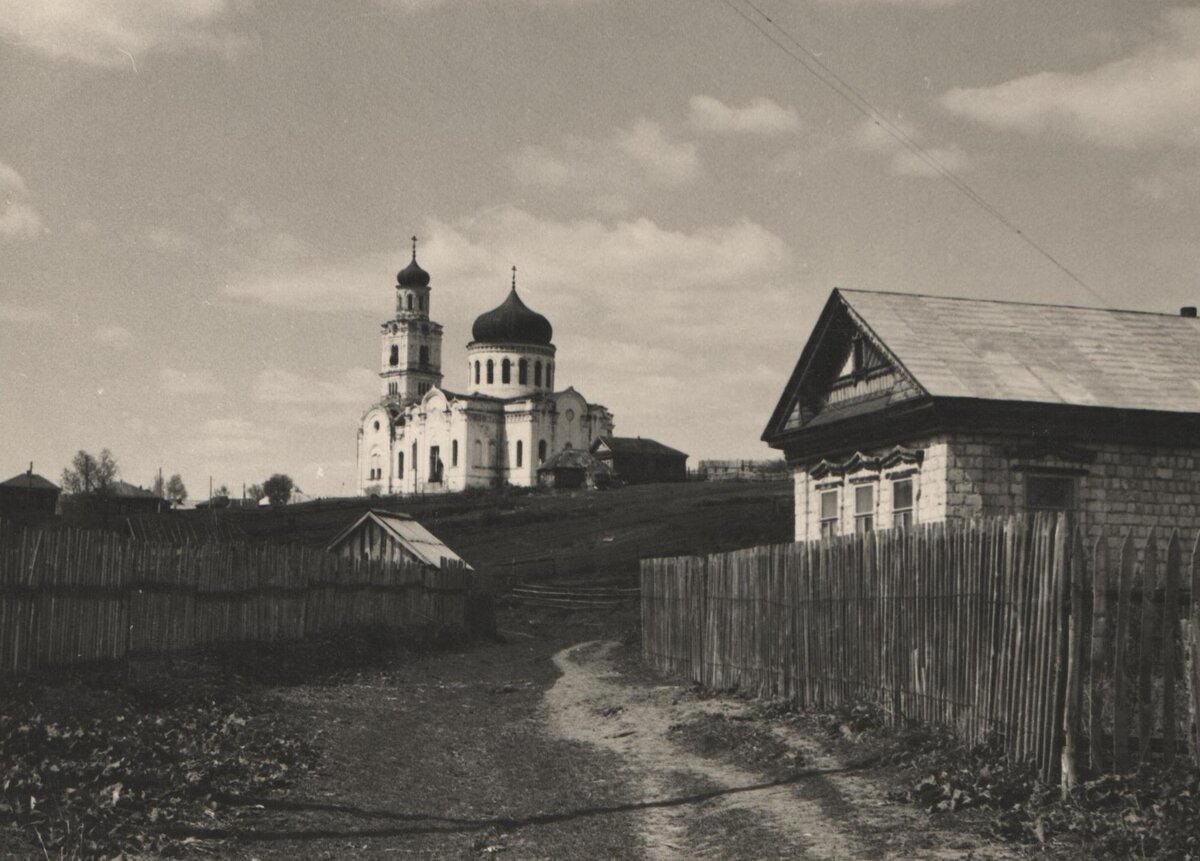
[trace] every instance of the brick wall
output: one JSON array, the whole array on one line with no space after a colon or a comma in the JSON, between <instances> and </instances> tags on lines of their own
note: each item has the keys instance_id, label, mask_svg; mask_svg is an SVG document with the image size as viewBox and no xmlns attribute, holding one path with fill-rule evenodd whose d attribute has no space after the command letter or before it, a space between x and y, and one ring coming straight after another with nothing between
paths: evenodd
<instances>
[{"instance_id":1,"label":"brick wall","mask_svg":"<svg viewBox=\"0 0 1200 861\"><path fill-rule=\"evenodd\" d=\"M924 451L923 461L913 478L915 519L919 522L997 515L1027 510L1027 476L1052 475L1071 481L1075 512L1091 540L1097 537L1105 526L1114 532L1132 529L1139 543L1154 523L1164 529L1178 528L1189 548L1200 527L1200 450L1115 444L1091 444L1077 446L1091 456L1091 463L1076 456L1034 455L1019 451L1031 443L1028 437L981 433L940 435L906 441L904 446ZM891 477L906 470L901 466L872 475L867 470L814 479L805 467L795 469L795 540L812 540L820 537L820 495L823 490L839 489L839 535L855 531L854 488L865 480L875 483L875 528L883 529L892 527ZM863 454L877 458L891 449L865 450Z\"/></svg>"}]
</instances>

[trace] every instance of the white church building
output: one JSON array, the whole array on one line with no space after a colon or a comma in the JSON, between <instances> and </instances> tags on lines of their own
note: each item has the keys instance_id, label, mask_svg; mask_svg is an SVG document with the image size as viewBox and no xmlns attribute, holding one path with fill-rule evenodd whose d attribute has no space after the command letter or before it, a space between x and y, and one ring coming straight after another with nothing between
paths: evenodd
<instances>
[{"instance_id":1,"label":"white church building","mask_svg":"<svg viewBox=\"0 0 1200 861\"><path fill-rule=\"evenodd\" d=\"M430 275L417 264L415 238L412 262L397 275L395 316L382 324L381 400L365 411L358 430L357 487L359 494L430 494L504 485L537 486L539 465L566 448L587 451L594 440L613 434L613 416L605 407L587 402L574 388L556 389L557 363L550 322L524 304L516 292L515 267L511 290L503 303L474 320L461 392L442 387L441 346L443 326L430 320Z\"/></svg>"}]
</instances>

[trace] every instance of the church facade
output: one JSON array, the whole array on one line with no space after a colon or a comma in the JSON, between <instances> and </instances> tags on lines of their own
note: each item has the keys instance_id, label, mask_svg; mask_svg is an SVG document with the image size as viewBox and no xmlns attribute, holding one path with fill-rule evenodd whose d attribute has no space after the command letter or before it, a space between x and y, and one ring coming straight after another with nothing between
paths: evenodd
<instances>
[{"instance_id":1,"label":"church facade","mask_svg":"<svg viewBox=\"0 0 1200 861\"><path fill-rule=\"evenodd\" d=\"M362 415L357 436L357 490L360 495L445 493L480 487L538 485L538 467L564 449L588 450L594 441L613 432L613 415L603 406L591 403L571 387L557 388L557 353L549 320L528 308L517 294L515 277L505 302L475 319L460 391L444 387L441 360L443 327L430 319L430 275L417 264L414 238L413 261L397 275L395 315L381 325L381 398Z\"/></svg>"}]
</instances>

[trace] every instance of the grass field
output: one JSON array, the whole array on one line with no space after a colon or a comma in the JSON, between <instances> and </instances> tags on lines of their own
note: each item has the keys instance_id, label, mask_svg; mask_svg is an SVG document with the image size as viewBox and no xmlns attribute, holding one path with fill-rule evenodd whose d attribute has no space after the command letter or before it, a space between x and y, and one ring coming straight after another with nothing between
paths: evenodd
<instances>
[{"instance_id":1,"label":"grass field","mask_svg":"<svg viewBox=\"0 0 1200 861\"><path fill-rule=\"evenodd\" d=\"M185 512L181 516L193 518L220 518L243 530L251 539L320 547L370 507L406 512L419 520L476 568L532 579L594 577L633 574L639 558L716 552L761 544L791 541L793 523L792 482L697 482L633 486L603 491L556 492L507 490L409 498L396 497L327 499L276 508Z\"/></svg>"}]
</instances>

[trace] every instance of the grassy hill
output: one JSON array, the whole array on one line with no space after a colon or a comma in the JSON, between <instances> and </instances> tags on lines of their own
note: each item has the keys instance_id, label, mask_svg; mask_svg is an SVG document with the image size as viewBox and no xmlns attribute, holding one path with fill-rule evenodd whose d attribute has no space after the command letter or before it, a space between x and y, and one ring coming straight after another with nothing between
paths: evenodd
<instances>
[{"instance_id":1,"label":"grassy hill","mask_svg":"<svg viewBox=\"0 0 1200 861\"><path fill-rule=\"evenodd\" d=\"M445 496L329 499L275 508L184 513L189 518L217 518L244 531L251 539L321 546L370 507L401 511L413 515L475 567L528 579L567 578L633 574L638 558L707 553L761 544L791 541L793 525L791 481L764 482L696 482L632 486L599 492L496 491L460 493Z\"/></svg>"}]
</instances>

